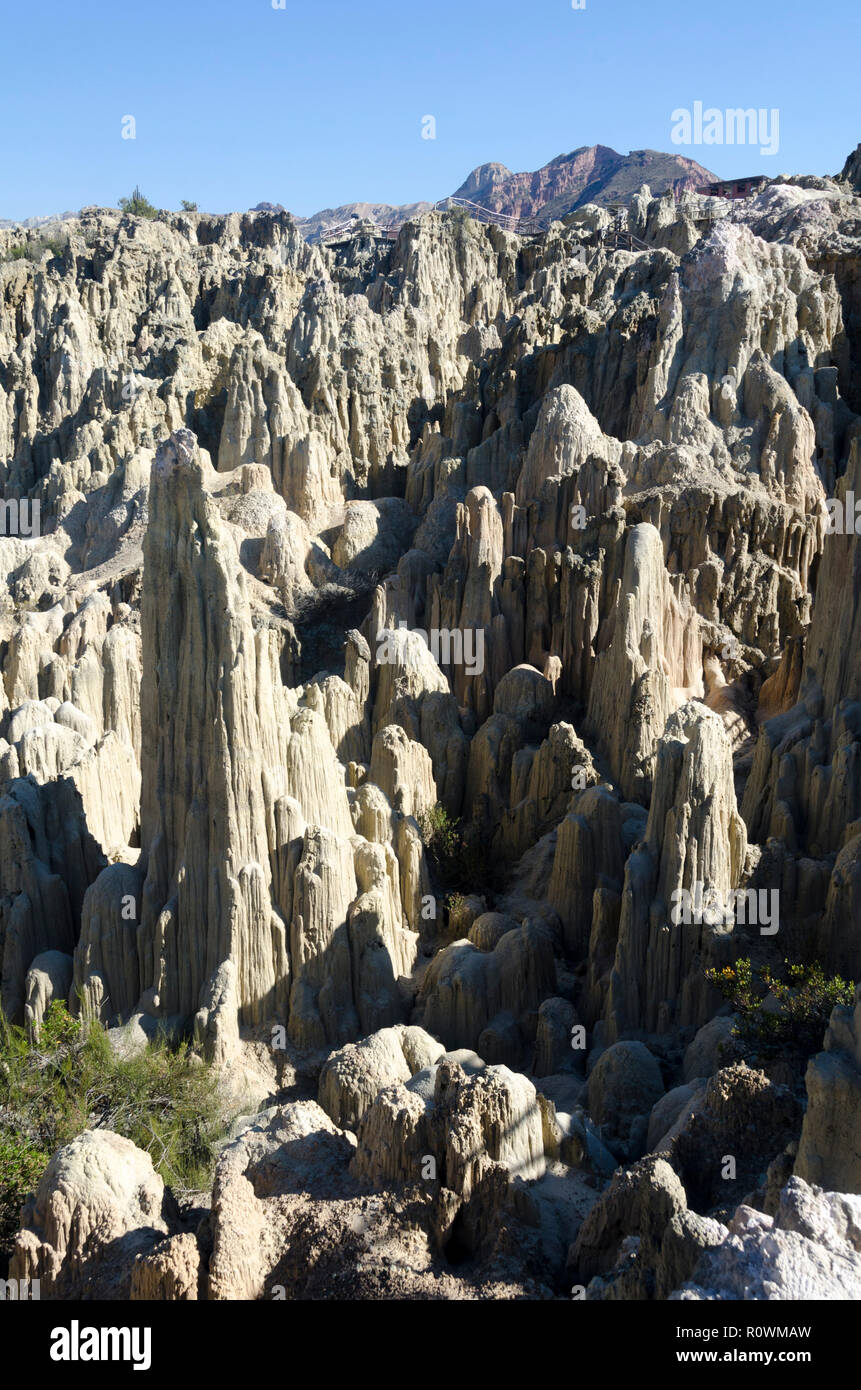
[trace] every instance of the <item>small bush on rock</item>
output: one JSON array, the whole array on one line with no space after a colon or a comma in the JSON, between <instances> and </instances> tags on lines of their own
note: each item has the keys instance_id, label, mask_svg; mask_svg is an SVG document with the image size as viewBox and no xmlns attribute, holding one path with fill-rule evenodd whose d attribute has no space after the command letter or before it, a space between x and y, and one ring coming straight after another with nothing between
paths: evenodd
<instances>
[{"instance_id":1,"label":"small bush on rock","mask_svg":"<svg viewBox=\"0 0 861 1390\"><path fill-rule=\"evenodd\" d=\"M158 210L142 193L137 185L129 197L120 198L119 205L122 211L134 216L150 220L156 219L158 215Z\"/></svg>"},{"instance_id":2,"label":"small bush on rock","mask_svg":"<svg viewBox=\"0 0 861 1390\"><path fill-rule=\"evenodd\" d=\"M52 1002L35 1040L0 1016L0 1264L8 1255L19 1221L21 1202L35 1187L53 1153L86 1129L105 1128L123 1135L150 1154L157 1172L177 1191L199 1190L210 1185L217 1143L226 1126L218 1094L217 1074L184 1045L172 1050L165 1042L154 1043L133 1055L118 1056L103 1028L73 1019L60 1001Z\"/></svg>"},{"instance_id":3,"label":"small bush on rock","mask_svg":"<svg viewBox=\"0 0 861 1390\"><path fill-rule=\"evenodd\" d=\"M448 892L449 901L475 893L494 892L499 886L500 870L488 848L476 840L468 839L463 833L461 819L451 817L443 805L438 803L419 818L419 828L436 876L441 887Z\"/></svg>"},{"instance_id":4,"label":"small bush on rock","mask_svg":"<svg viewBox=\"0 0 861 1390\"><path fill-rule=\"evenodd\" d=\"M53 257L61 255L66 248L66 242L58 238L44 237L39 237L9 248L4 259L8 261L26 260L36 264L40 263L47 251Z\"/></svg>"},{"instance_id":5,"label":"small bush on rock","mask_svg":"<svg viewBox=\"0 0 861 1390\"><path fill-rule=\"evenodd\" d=\"M827 977L820 963L803 964L784 961L781 974L774 974L769 966L754 967L749 958L741 958L732 966L707 971L706 976L732 1003L738 1019L732 1033L748 1057L765 1062L782 1056L803 1064L814 1053L821 1049L825 1030L834 1006L852 1004L855 985L839 976Z\"/></svg>"}]
</instances>

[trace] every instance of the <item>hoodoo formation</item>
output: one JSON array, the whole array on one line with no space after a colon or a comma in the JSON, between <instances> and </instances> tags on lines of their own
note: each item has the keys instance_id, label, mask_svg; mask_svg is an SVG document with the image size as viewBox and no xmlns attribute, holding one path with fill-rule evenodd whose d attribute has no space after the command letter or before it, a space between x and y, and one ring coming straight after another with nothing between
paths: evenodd
<instances>
[{"instance_id":1,"label":"hoodoo formation","mask_svg":"<svg viewBox=\"0 0 861 1390\"><path fill-rule=\"evenodd\" d=\"M578 200L592 178L621 178L614 152L596 146L546 177L541 229L525 236L500 224L528 214L525 177L489 164L463 186L490 214L421 209L386 238L361 223L331 244L280 209L225 215L88 211L62 222L62 244L41 258L11 255L44 231L0 228L0 469L6 502L38 504L41 534L0 537L0 953L4 1035L83 1056L97 1034L110 1075L167 1056L218 1086L209 1175L183 1184L112 1103L47 1150L4 1228L3 1277L35 1281L48 1299L772 1299L861 1297L861 526L861 182L856 151L840 178L780 177L736 202L697 193L686 178L633 192L622 211ZM0 1099L0 1142L39 1147L5 1091Z\"/></svg>"}]
</instances>

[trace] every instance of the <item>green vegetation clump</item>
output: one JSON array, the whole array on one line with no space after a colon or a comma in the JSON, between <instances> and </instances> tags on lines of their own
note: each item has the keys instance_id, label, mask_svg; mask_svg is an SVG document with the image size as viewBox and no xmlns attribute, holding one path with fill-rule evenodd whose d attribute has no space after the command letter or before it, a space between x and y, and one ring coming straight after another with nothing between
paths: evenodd
<instances>
[{"instance_id":1,"label":"green vegetation clump","mask_svg":"<svg viewBox=\"0 0 861 1390\"><path fill-rule=\"evenodd\" d=\"M21 1208L26 1198L36 1187L46 1164L47 1160L35 1144L18 1135L10 1135L0 1128L0 1276L4 1276L8 1260L11 1255L15 1235L20 1223Z\"/></svg>"},{"instance_id":2,"label":"green vegetation clump","mask_svg":"<svg viewBox=\"0 0 861 1390\"><path fill-rule=\"evenodd\" d=\"M439 885L446 892L449 905L459 897L496 891L500 877L500 870L488 848L478 840L467 838L463 833L461 820L450 816L442 804L437 804L417 818L423 842L428 852Z\"/></svg>"},{"instance_id":3,"label":"green vegetation clump","mask_svg":"<svg viewBox=\"0 0 861 1390\"><path fill-rule=\"evenodd\" d=\"M40 237L11 247L3 258L8 261L26 260L38 265L47 250L51 256L59 256L65 251L67 243L59 238Z\"/></svg>"},{"instance_id":4,"label":"green vegetation clump","mask_svg":"<svg viewBox=\"0 0 861 1390\"><path fill-rule=\"evenodd\" d=\"M198 212L198 206L197 202L184 199L181 202L181 210L185 212Z\"/></svg>"},{"instance_id":5,"label":"green vegetation clump","mask_svg":"<svg viewBox=\"0 0 861 1390\"><path fill-rule=\"evenodd\" d=\"M433 857L435 864L443 879L453 879L456 875L460 854L462 850L462 836L459 829L460 821L451 817L442 804L438 803L418 817L418 823L424 844Z\"/></svg>"},{"instance_id":6,"label":"green vegetation clump","mask_svg":"<svg viewBox=\"0 0 861 1390\"><path fill-rule=\"evenodd\" d=\"M455 205L447 210L449 218L454 227L464 232L471 230L473 220L468 209L459 205Z\"/></svg>"},{"instance_id":7,"label":"green vegetation clump","mask_svg":"<svg viewBox=\"0 0 861 1390\"><path fill-rule=\"evenodd\" d=\"M746 1056L765 1062L781 1057L801 1065L822 1047L823 1037L832 1011L836 1006L852 1004L855 985L839 976L827 977L820 963L804 964L785 960L782 975L773 974L770 967L754 967L749 958L741 958L732 966L706 971L706 977L732 1004L737 1016L733 1034Z\"/></svg>"},{"instance_id":8,"label":"green vegetation clump","mask_svg":"<svg viewBox=\"0 0 861 1390\"><path fill-rule=\"evenodd\" d=\"M184 1045L172 1050L165 1042L155 1043L133 1056L118 1057L102 1027L72 1018L62 1002L51 1003L36 1040L0 1015L0 1262L9 1255L24 1198L33 1191L53 1153L86 1129L103 1128L122 1134L151 1155L156 1170L176 1192L206 1189L212 1180L217 1142L227 1128L219 1098L217 1073Z\"/></svg>"},{"instance_id":9,"label":"green vegetation clump","mask_svg":"<svg viewBox=\"0 0 861 1390\"><path fill-rule=\"evenodd\" d=\"M122 211L134 216L150 220L156 219L158 215L158 210L143 194L137 185L129 197L120 198L119 205Z\"/></svg>"},{"instance_id":10,"label":"green vegetation clump","mask_svg":"<svg viewBox=\"0 0 861 1390\"><path fill-rule=\"evenodd\" d=\"M450 920L456 914L460 914L463 908L465 901L465 894L456 891L447 895L444 901L445 908Z\"/></svg>"}]
</instances>

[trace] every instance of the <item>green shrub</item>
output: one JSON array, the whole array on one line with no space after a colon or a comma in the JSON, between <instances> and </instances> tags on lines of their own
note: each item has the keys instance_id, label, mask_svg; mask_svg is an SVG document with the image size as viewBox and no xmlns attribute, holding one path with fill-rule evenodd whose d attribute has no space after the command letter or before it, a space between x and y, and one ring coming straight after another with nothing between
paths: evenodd
<instances>
[{"instance_id":1,"label":"green shrub","mask_svg":"<svg viewBox=\"0 0 861 1390\"><path fill-rule=\"evenodd\" d=\"M455 891L447 895L444 901L446 912L449 918L455 913L459 913L461 910L465 901L465 896L462 892Z\"/></svg>"},{"instance_id":2,"label":"green shrub","mask_svg":"<svg viewBox=\"0 0 861 1390\"><path fill-rule=\"evenodd\" d=\"M448 211L448 215L451 222L454 227L465 232L471 230L473 220L468 209L459 205L453 205Z\"/></svg>"},{"instance_id":3,"label":"green shrub","mask_svg":"<svg viewBox=\"0 0 861 1390\"><path fill-rule=\"evenodd\" d=\"M118 1131L148 1153L163 1179L177 1191L200 1190L210 1185L216 1145L228 1125L219 1100L217 1074L184 1045L172 1050L165 1042L154 1043L135 1056L118 1057L103 1028L96 1024L87 1026L70 1016L62 1002L53 1002L46 1015L37 1039L30 1039L23 1029L12 1026L0 1013L0 1258L7 1252L18 1222L21 1200L34 1188L53 1153L88 1127Z\"/></svg>"},{"instance_id":4,"label":"green shrub","mask_svg":"<svg viewBox=\"0 0 861 1390\"><path fill-rule=\"evenodd\" d=\"M457 867L458 858L462 849L462 836L459 829L460 821L452 818L441 803L437 803L417 819L424 844L434 859L437 867L444 878L451 878Z\"/></svg>"},{"instance_id":5,"label":"green shrub","mask_svg":"<svg viewBox=\"0 0 861 1390\"><path fill-rule=\"evenodd\" d=\"M4 1132L0 1118L0 1275L4 1272L3 1267L12 1247L15 1234L19 1226L21 1208L28 1194L34 1190L49 1158L35 1143L19 1134Z\"/></svg>"},{"instance_id":6,"label":"green shrub","mask_svg":"<svg viewBox=\"0 0 861 1390\"><path fill-rule=\"evenodd\" d=\"M158 216L158 210L143 194L137 185L129 197L120 198L119 205L122 211L137 217L152 220Z\"/></svg>"},{"instance_id":7,"label":"green shrub","mask_svg":"<svg viewBox=\"0 0 861 1390\"><path fill-rule=\"evenodd\" d=\"M804 964L784 960L782 973L776 976L768 966L755 968L749 958L741 958L732 966L706 971L706 977L732 1004L738 1018L733 1033L745 1055L767 1062L780 1056L795 1064L805 1063L810 1056L821 1049L825 1030L834 1006L852 1004L855 985L839 976L827 977L820 963Z\"/></svg>"},{"instance_id":8,"label":"green shrub","mask_svg":"<svg viewBox=\"0 0 861 1390\"><path fill-rule=\"evenodd\" d=\"M198 203L184 199L181 202L181 210L185 212L198 212Z\"/></svg>"},{"instance_id":9,"label":"green shrub","mask_svg":"<svg viewBox=\"0 0 861 1390\"><path fill-rule=\"evenodd\" d=\"M6 255L5 259L9 261L25 260L38 264L42 259L46 251L52 256L60 256L65 250L68 243L58 238L39 237L10 248Z\"/></svg>"},{"instance_id":10,"label":"green shrub","mask_svg":"<svg viewBox=\"0 0 861 1390\"><path fill-rule=\"evenodd\" d=\"M460 818L452 818L440 802L418 818L419 829L440 886L448 892L448 901L475 893L493 892L498 886L500 871L488 847L479 840L465 837Z\"/></svg>"}]
</instances>

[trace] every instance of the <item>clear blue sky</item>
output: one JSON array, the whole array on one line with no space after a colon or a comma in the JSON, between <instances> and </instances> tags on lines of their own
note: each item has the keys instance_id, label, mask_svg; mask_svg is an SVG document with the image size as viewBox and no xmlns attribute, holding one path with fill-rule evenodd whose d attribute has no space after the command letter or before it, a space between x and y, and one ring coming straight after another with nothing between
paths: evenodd
<instances>
[{"instance_id":1,"label":"clear blue sky","mask_svg":"<svg viewBox=\"0 0 861 1390\"><path fill-rule=\"evenodd\" d=\"M858 100L859 0L640 0L587 0L583 11L566 0L287 0L284 10L260 0L5 0L0 21L2 51L0 217L20 218L116 201L137 183L156 205L175 209L184 197L213 212L247 208L262 200L282 203L299 216L351 200L402 202L441 197L455 189L475 165L495 159L515 170L533 169L576 146L603 143L621 151L649 147L688 154L719 174L836 172L861 138L861 104ZM780 151L771 158L755 148L672 145L671 112L700 100L705 106L780 109ZM421 139L421 119L436 117L436 140ZM135 116L136 140L121 139L121 119Z\"/></svg>"}]
</instances>

